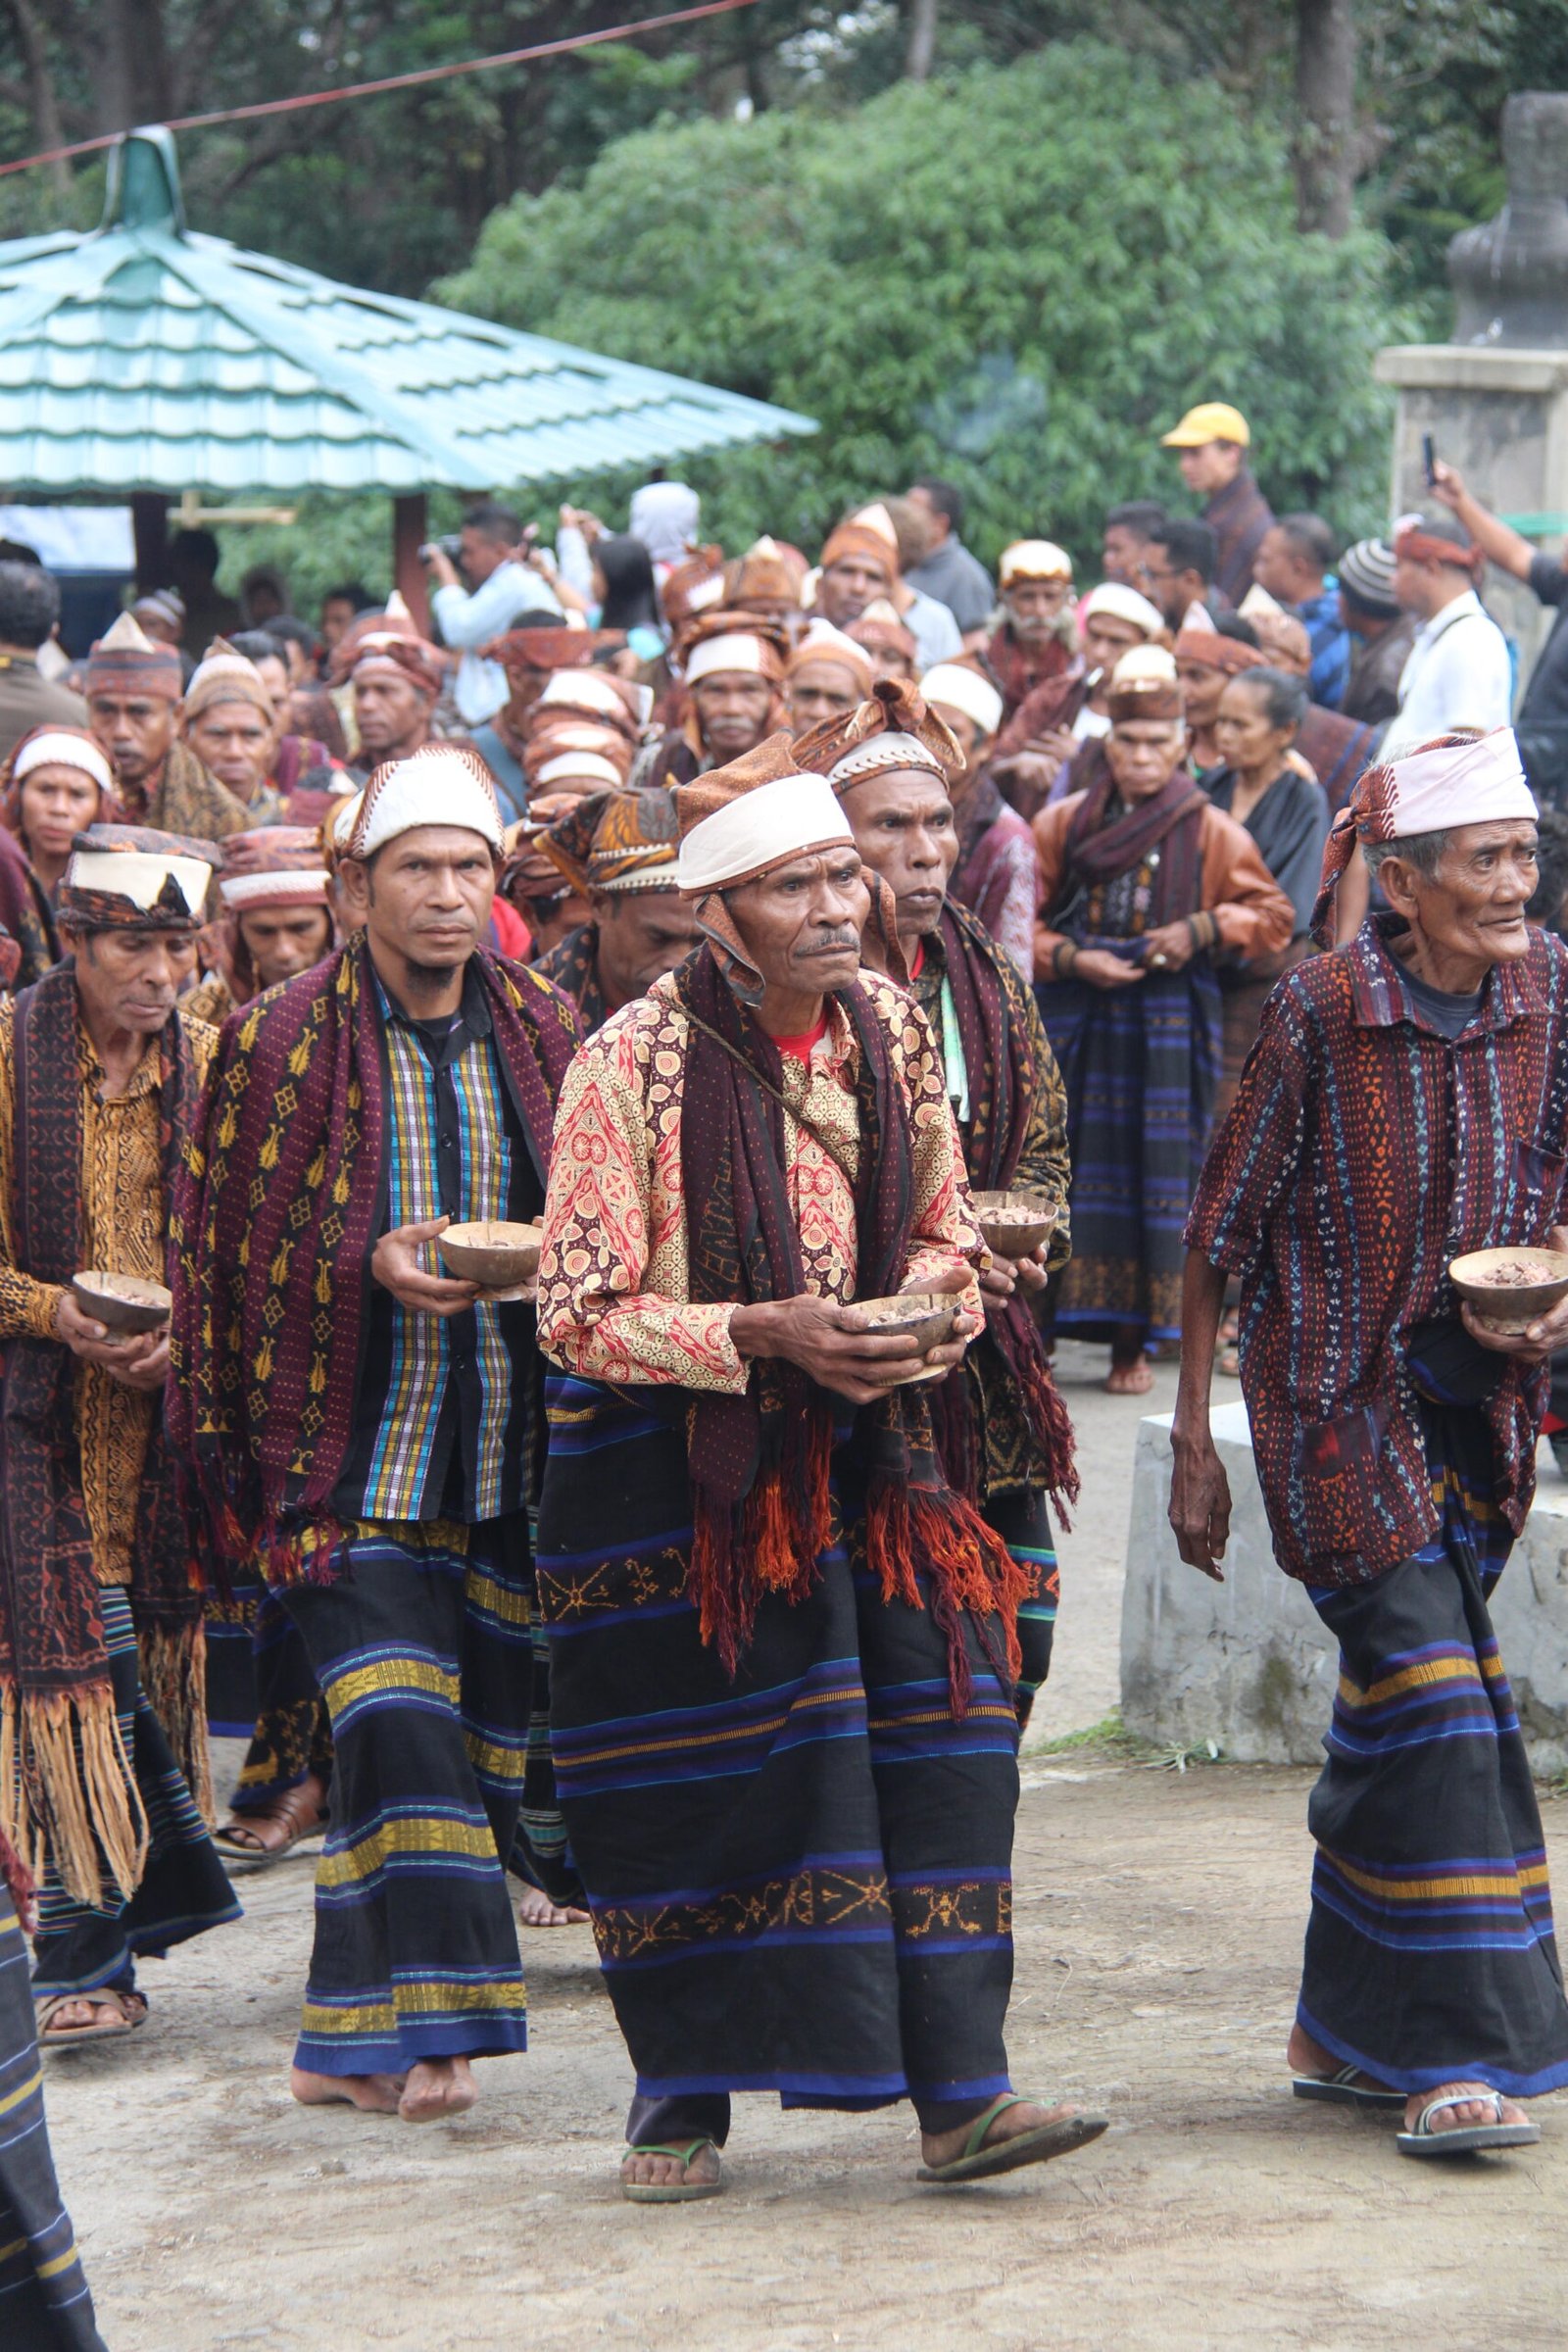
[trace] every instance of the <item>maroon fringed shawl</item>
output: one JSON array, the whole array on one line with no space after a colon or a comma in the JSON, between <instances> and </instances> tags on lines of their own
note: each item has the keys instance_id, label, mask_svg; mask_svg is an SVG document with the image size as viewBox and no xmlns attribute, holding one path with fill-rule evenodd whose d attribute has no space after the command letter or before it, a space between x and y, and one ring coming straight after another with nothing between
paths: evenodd
<instances>
[{"instance_id":1,"label":"maroon fringed shawl","mask_svg":"<svg viewBox=\"0 0 1568 2352\"><path fill-rule=\"evenodd\" d=\"M147 1828L118 1731L74 1422L74 1357L57 1341L16 1337L7 1343L0 1394L0 1756L16 1741L19 1775L15 1817L10 1787L0 1788L0 1807L18 1842L35 1863L46 1838L66 1888L82 1901L101 1901L101 1860L124 1896L134 1891L145 1856ZM13 1240L18 1269L42 1283L65 1285L80 1269L83 1232L81 1090L77 1047L77 996L72 967L61 965L16 1001ZM159 1423L154 1419L139 1493L130 1590L144 1687L199 1801L207 1788L200 1574L185 1500ZM172 1199L178 1155L194 1115L199 1089L189 1041L176 1014L160 1039L159 1132L166 1200Z\"/></svg>"},{"instance_id":2,"label":"maroon fringed shawl","mask_svg":"<svg viewBox=\"0 0 1568 2352\"><path fill-rule=\"evenodd\" d=\"M835 1428L852 1410L782 1359L760 1359L743 1396L695 1395L689 1417L688 1455L694 1521L691 1580L704 1633L733 1672L764 1590L803 1598L834 1535L829 1474ZM799 1297L807 1287L786 1178L782 1108L744 1069L748 1063L776 1091L783 1085L779 1050L734 997L707 945L676 974L680 1002L733 1050L693 1028L682 1099L682 1160L693 1301L751 1302ZM858 1415L857 1437L866 1447L866 1559L886 1597L920 1607L919 1575L930 1578L931 1606L947 1637L953 1705L961 1715L972 1685L961 1621L967 1611L983 1643L993 1615L1003 1618L1010 1674L1017 1674L1016 1614L1026 1581L969 1499L952 1491L936 1458L928 1390L906 1386ZM910 1253L914 1193L911 1135L882 1022L859 984L837 995L858 1042L858 1296L882 1297L898 1289Z\"/></svg>"},{"instance_id":3,"label":"maroon fringed shawl","mask_svg":"<svg viewBox=\"0 0 1568 2352\"><path fill-rule=\"evenodd\" d=\"M362 933L329 960L262 998L226 1027L193 1149L177 1189L172 1433L195 1461L225 1558L255 1562L271 1584L323 1575L335 1539L329 1507L352 1434L372 1252L384 1209L387 1152L385 1083L375 993ZM536 973L481 951L476 954L504 1076L543 1183L559 1087L580 1037L573 1008Z\"/></svg>"},{"instance_id":4,"label":"maroon fringed shawl","mask_svg":"<svg viewBox=\"0 0 1568 2352\"><path fill-rule=\"evenodd\" d=\"M949 900L940 922L942 949L967 1072L971 1118L963 1139L970 1181L975 1191L1005 1191L1015 1180L1041 1077L1031 1029L1012 994L1021 989L1001 952L968 910ZM1022 1292L1004 1304L987 1301L987 1330L978 1346L995 1346L1020 1401L1040 1481L1065 1522L1065 1505L1078 1495L1072 1424L1053 1381L1039 1326ZM939 1425L950 1472L967 1488L973 1484L983 1433L977 1428L973 1386L960 1365L939 1391Z\"/></svg>"}]
</instances>

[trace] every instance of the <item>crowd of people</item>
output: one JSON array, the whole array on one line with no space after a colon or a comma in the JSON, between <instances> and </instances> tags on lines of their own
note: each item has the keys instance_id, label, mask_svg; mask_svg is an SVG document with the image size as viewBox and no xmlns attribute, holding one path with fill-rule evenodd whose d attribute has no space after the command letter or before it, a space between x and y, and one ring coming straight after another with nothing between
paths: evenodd
<instances>
[{"instance_id":1,"label":"crowd of people","mask_svg":"<svg viewBox=\"0 0 1568 2352\"><path fill-rule=\"evenodd\" d=\"M1491 561L1565 611L1568 580L1440 466L1430 510L1345 549L1317 515L1270 512L1238 411L1207 401L1163 436L1200 515L1134 499L1111 508L1091 575L1054 540L1018 537L991 575L962 542L962 499L937 478L868 501L808 555L770 536L726 556L683 484L649 482L621 534L564 507L552 552L494 503L425 551L430 619L345 585L307 625L262 570L231 606L199 546L73 662L56 644L56 584L21 556L0 563L0 1857L32 1952L0 1907L0 2304L29 2347L98 2343L50 2168L31 2052L132 2036L148 2015L137 1964L239 1917L234 1884L324 1832L293 2095L425 2122L473 2104L473 2060L526 2046L519 1932L589 1922L635 2079L619 2184L634 2203L718 2194L734 2091L854 2112L910 2099L927 2181L979 2180L1083 2147L1106 2119L1013 2089L1005 2047L1017 1743L1050 1666L1057 1593L1054 1520L1078 1497L1072 1428L1052 1369L1060 1338L1103 1344L1113 1395L1147 1394L1153 1356L1182 1351L1171 1518L1185 1558L1218 1576L1231 1506L1207 1421L1215 1366L1241 1378L1276 1551L1341 1642L1300 2006L1288 2056L1298 2095L1398 2110L1408 2155L1513 2146L1538 2136L1517 2101L1568 2082L1568 2030L1535 1796L1486 1601L1525 1515L1566 1302L1509 1335L1456 1302L1446 1267L1468 1249L1568 1243L1568 950L1562 945L1568 635L1555 629L1526 688L1479 592ZM442 1253L449 1226L537 1227L537 1273L488 1286ZM249 1742L224 1808L211 1789L210 1734ZM1001 1199L1042 1230L1020 1255L987 1240Z\"/></svg>"}]
</instances>

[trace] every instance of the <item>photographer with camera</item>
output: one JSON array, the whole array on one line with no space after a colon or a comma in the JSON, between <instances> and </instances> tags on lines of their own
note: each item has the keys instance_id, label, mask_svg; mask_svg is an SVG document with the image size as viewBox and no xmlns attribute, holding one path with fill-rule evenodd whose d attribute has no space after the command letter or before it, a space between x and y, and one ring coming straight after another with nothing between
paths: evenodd
<instances>
[{"instance_id":1,"label":"photographer with camera","mask_svg":"<svg viewBox=\"0 0 1568 2352\"><path fill-rule=\"evenodd\" d=\"M455 705L462 720L471 728L491 718L508 700L509 686L499 662L481 661L475 649L507 631L524 612L560 611L560 601L541 565L533 562L532 530L525 534L518 516L498 505L488 502L469 510L456 538L425 544L419 554L432 582L431 609L445 645L461 654L455 688Z\"/></svg>"}]
</instances>

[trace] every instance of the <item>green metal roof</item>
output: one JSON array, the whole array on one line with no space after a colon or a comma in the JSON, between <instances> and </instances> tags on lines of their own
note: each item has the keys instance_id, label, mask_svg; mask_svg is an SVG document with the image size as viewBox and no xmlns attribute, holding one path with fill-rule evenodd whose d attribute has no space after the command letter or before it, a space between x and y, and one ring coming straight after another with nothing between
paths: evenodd
<instances>
[{"instance_id":1,"label":"green metal roof","mask_svg":"<svg viewBox=\"0 0 1568 2352\"><path fill-rule=\"evenodd\" d=\"M356 289L185 228L172 138L160 126L129 133L112 152L104 225L87 235L58 234L0 243L0 483L13 492L374 490L398 495L442 486L476 491L676 459L816 429L795 413L429 305Z\"/></svg>"}]
</instances>

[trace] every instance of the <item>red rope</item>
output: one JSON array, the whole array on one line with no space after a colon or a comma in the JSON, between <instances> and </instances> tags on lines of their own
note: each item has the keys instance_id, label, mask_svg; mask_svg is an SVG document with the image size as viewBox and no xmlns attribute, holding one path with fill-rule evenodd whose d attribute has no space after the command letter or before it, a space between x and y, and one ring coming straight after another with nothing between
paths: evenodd
<instances>
[{"instance_id":1,"label":"red rope","mask_svg":"<svg viewBox=\"0 0 1568 2352\"><path fill-rule=\"evenodd\" d=\"M163 126L174 132L290 112L384 92L412 87L536 60L728 13L758 4L756 0L704 0L701 4L627 24L608 27L489 56L411 72L325 91L314 92L173 120ZM114 132L43 152L16 161L0 163L0 176L110 148L125 134Z\"/></svg>"}]
</instances>

